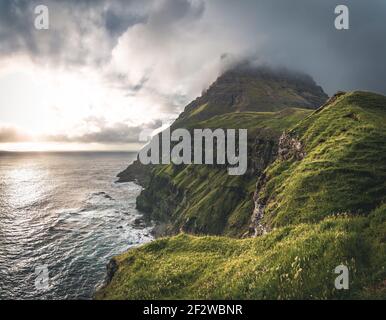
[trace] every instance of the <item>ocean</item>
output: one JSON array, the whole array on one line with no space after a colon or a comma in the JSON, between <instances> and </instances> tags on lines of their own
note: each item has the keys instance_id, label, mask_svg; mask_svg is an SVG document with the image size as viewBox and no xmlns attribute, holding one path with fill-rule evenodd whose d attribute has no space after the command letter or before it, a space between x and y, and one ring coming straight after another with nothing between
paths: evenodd
<instances>
[{"instance_id":1,"label":"ocean","mask_svg":"<svg viewBox=\"0 0 386 320\"><path fill-rule=\"evenodd\" d=\"M102 284L106 273L106 265L111 257L127 250L132 247L152 240L150 226L137 226L141 215L135 208L135 201L141 190L139 186L133 183L116 184L116 175L135 159L135 153L97 153L86 152L82 153L8 153L0 154L0 299L91 299L96 288Z\"/></svg>"}]
</instances>

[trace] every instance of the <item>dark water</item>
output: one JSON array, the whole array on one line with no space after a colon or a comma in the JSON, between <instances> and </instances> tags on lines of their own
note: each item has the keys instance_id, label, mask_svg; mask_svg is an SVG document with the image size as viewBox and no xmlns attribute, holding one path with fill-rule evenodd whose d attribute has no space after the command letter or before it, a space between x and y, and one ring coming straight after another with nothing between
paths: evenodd
<instances>
[{"instance_id":1,"label":"dark water","mask_svg":"<svg viewBox=\"0 0 386 320\"><path fill-rule=\"evenodd\" d=\"M105 276L106 264L112 256L120 253L135 245L151 240L150 229L137 229L133 221L141 215L135 210L135 200L141 189L135 184L114 184L116 174L135 158L135 154L125 153L63 153L61 154L0 154L0 299L90 299L97 285L102 282ZM48 269L48 281L45 274L35 274L36 268ZM37 278L43 275L44 279L43 286L36 285Z\"/></svg>"}]
</instances>

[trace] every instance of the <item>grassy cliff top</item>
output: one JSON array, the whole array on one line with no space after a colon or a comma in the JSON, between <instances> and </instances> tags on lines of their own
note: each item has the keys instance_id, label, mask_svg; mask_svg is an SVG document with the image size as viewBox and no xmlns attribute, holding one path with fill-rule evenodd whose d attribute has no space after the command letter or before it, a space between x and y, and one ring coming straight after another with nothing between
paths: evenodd
<instances>
[{"instance_id":1,"label":"grassy cliff top","mask_svg":"<svg viewBox=\"0 0 386 320\"><path fill-rule=\"evenodd\" d=\"M354 214L366 214L386 200L386 97L372 93L360 92L353 92L341 96L331 103L316 111L297 125L289 134L303 145L305 153L305 158L299 161L293 157L286 160L278 159L266 172L266 183L258 195L266 205L264 221L269 227L282 226L292 223L313 222L320 220L329 215L348 212Z\"/></svg>"}]
</instances>

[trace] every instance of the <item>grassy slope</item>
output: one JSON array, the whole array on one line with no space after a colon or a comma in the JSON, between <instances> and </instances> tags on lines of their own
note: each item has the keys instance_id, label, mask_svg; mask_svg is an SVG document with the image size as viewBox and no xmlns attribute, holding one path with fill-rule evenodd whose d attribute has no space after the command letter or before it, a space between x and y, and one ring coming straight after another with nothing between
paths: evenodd
<instances>
[{"instance_id":1,"label":"grassy slope","mask_svg":"<svg viewBox=\"0 0 386 320\"><path fill-rule=\"evenodd\" d=\"M298 298L303 299L386 298L386 206L385 202L386 164L386 98L375 94L355 92L341 97L334 103L314 113L299 123L291 132L305 144L307 155L302 161L277 161L266 170L267 182L259 196L267 200L264 222L273 229L269 234L257 238L241 240L215 237L194 237L185 235L159 240L147 245L130 251L116 258L119 268L111 283L97 294L98 299L139 299L198 298L257 299L283 299ZM343 263L350 268L350 290L341 292L334 289L335 267Z\"/></svg>"},{"instance_id":2,"label":"grassy slope","mask_svg":"<svg viewBox=\"0 0 386 320\"><path fill-rule=\"evenodd\" d=\"M201 121L216 116L233 112L276 112L286 108L297 107L314 109L322 104L328 98L321 88L316 85L311 78L297 73L277 70L266 68L249 68L242 70L235 70L227 72L217 79L215 83L199 98L188 105L175 124L180 127L185 125L186 121Z\"/></svg>"},{"instance_id":3,"label":"grassy slope","mask_svg":"<svg viewBox=\"0 0 386 320\"><path fill-rule=\"evenodd\" d=\"M226 110L222 104L205 103L195 109L191 110L186 116L190 120L201 119L223 114L226 112L228 113L234 110L241 112L265 111L270 112L276 112L290 107L299 106L304 106L309 105L309 102L298 94L294 89L281 86L277 81L246 78L242 86L244 91L245 91L244 98L234 104L231 109ZM235 83L233 88L229 83L223 90L227 92L238 92L240 84Z\"/></svg>"},{"instance_id":4,"label":"grassy slope","mask_svg":"<svg viewBox=\"0 0 386 320\"><path fill-rule=\"evenodd\" d=\"M293 108L288 108L277 112L254 112L232 113L213 117L211 119L189 125L188 127L201 128L213 128L211 129L220 128L226 129L237 128L248 129L249 136L255 136L257 130L264 129L272 130L276 133L282 134L282 131L292 127L302 119L311 114L312 111L307 109Z\"/></svg>"},{"instance_id":5,"label":"grassy slope","mask_svg":"<svg viewBox=\"0 0 386 320\"><path fill-rule=\"evenodd\" d=\"M116 258L119 269L108 287L98 292L96 299L311 299L386 298L386 242L386 205L366 217L330 217L317 224L304 224L279 228L267 235L258 238L241 240L216 237L196 237L185 235L162 239L128 252ZM350 271L350 290L345 291L334 290L335 268L342 263L348 266Z\"/></svg>"},{"instance_id":6,"label":"grassy slope","mask_svg":"<svg viewBox=\"0 0 386 320\"><path fill-rule=\"evenodd\" d=\"M386 97L369 93L355 92L339 98L336 102L313 114L304 120L292 130L291 135L299 137L305 146L307 155L302 161L289 160L285 161L278 161L266 171L268 183L260 193L261 198L266 199L267 205L264 219L266 224L271 227L286 225L290 223L309 222L319 221L328 215L347 212L365 214L386 201Z\"/></svg>"},{"instance_id":7,"label":"grassy slope","mask_svg":"<svg viewBox=\"0 0 386 320\"><path fill-rule=\"evenodd\" d=\"M198 234L207 234L237 236L242 235L248 227L253 206L252 197L255 189L256 175L229 176L227 170L210 166L199 166L191 165L179 167L170 165L156 167L153 172L153 181L138 199L139 206L143 211L153 210L151 218L158 221L170 221L175 233L183 225L187 226L188 230ZM274 113L270 112L262 113L255 112L241 113L233 113L216 117L209 120L197 123L190 123L186 128L221 128L225 129L232 128L241 128L248 129L248 134L252 144L256 135L265 140L276 142L282 131L289 128L313 111L293 108ZM176 190L182 190L186 195L183 200L179 198L174 199L177 208L171 212L169 202Z\"/></svg>"}]
</instances>

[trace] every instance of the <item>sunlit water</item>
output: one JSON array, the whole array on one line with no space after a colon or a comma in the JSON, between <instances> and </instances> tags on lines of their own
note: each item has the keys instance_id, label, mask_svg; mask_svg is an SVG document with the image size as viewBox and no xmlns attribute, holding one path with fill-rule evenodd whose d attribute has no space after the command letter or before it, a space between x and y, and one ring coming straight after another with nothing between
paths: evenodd
<instances>
[{"instance_id":1,"label":"sunlit water","mask_svg":"<svg viewBox=\"0 0 386 320\"><path fill-rule=\"evenodd\" d=\"M68 153L64 154L0 154L0 299L91 299L96 287L103 282L106 271L106 265L111 257L124 251L131 247L151 240L150 228L139 229L134 222L141 215L135 208L135 200L141 189L133 183L123 184L115 183L115 175L134 159L135 154L125 153ZM47 265L49 273L49 287L43 288L35 286L36 275L34 268Z\"/></svg>"}]
</instances>

